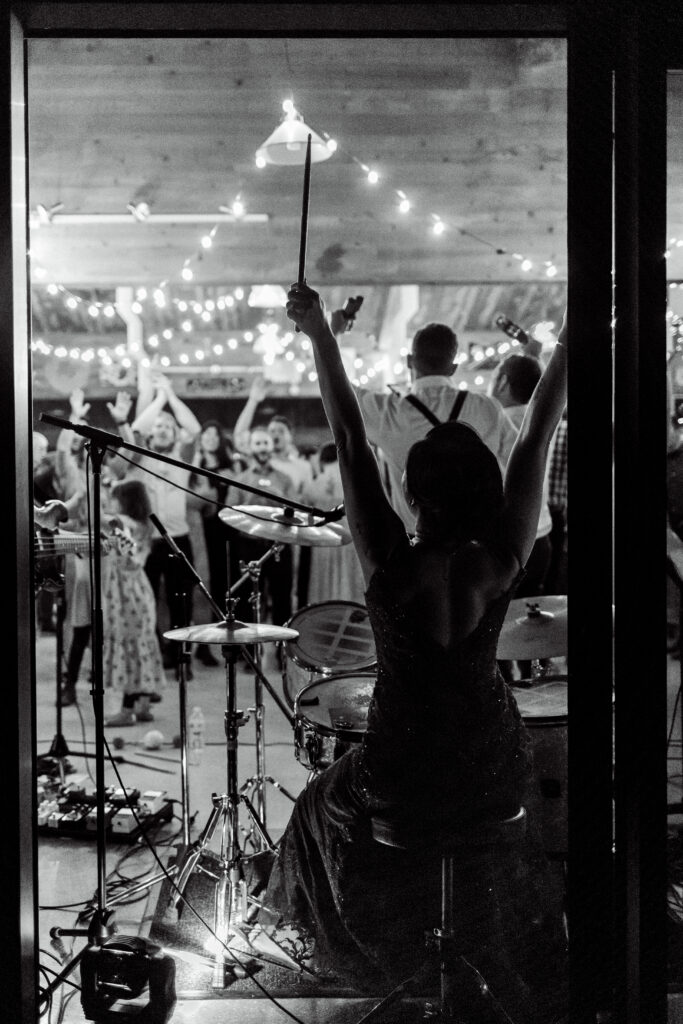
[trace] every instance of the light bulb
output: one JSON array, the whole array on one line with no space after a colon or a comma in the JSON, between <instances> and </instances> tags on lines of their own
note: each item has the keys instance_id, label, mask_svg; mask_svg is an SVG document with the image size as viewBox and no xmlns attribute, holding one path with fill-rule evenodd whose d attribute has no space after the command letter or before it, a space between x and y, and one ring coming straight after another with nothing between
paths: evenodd
<instances>
[{"instance_id":1,"label":"light bulb","mask_svg":"<svg viewBox=\"0 0 683 1024\"><path fill-rule=\"evenodd\" d=\"M189 267L183 267L181 274L182 278L187 281L191 281L194 275L192 269Z\"/></svg>"}]
</instances>

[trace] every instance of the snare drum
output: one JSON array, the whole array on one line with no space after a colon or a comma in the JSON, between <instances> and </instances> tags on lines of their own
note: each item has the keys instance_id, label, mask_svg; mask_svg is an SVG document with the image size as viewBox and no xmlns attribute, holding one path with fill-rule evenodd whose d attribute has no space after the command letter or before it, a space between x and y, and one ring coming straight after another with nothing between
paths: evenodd
<instances>
[{"instance_id":1,"label":"snare drum","mask_svg":"<svg viewBox=\"0 0 683 1024\"><path fill-rule=\"evenodd\" d=\"M532 745L535 787L538 802L544 848L548 854L566 854L568 838L567 788L568 782L568 713L566 677L556 677L527 689L512 689L525 725L528 729Z\"/></svg>"},{"instance_id":2,"label":"snare drum","mask_svg":"<svg viewBox=\"0 0 683 1024\"><path fill-rule=\"evenodd\" d=\"M305 686L321 676L344 672L361 672L373 669L376 662L375 644L367 610L363 605L349 601L327 601L300 609L287 623L288 628L297 629L299 637L282 645L282 665L283 691L290 708L294 707L296 694Z\"/></svg>"},{"instance_id":3,"label":"snare drum","mask_svg":"<svg viewBox=\"0 0 683 1024\"><path fill-rule=\"evenodd\" d=\"M306 686L297 694L294 705L294 733L296 759L309 771L317 773L328 767L352 746L360 743L367 728L368 711L375 683L375 672L352 674L337 674L318 679Z\"/></svg>"}]
</instances>

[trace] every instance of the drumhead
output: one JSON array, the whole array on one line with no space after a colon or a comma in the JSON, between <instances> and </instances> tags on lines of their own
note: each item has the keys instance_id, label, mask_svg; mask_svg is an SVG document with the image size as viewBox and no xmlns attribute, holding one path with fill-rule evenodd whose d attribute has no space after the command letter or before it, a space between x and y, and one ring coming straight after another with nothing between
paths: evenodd
<instances>
[{"instance_id":1,"label":"drumhead","mask_svg":"<svg viewBox=\"0 0 683 1024\"><path fill-rule=\"evenodd\" d=\"M567 679L556 679L526 688L511 687L520 712L526 725L531 727L545 725L566 725L568 713L567 690Z\"/></svg>"},{"instance_id":2,"label":"drumhead","mask_svg":"<svg viewBox=\"0 0 683 1024\"><path fill-rule=\"evenodd\" d=\"M359 742L367 727L368 712L375 684L375 672L351 674L337 674L314 680L296 695L294 710L296 720L309 726L316 732L351 742Z\"/></svg>"},{"instance_id":3,"label":"drumhead","mask_svg":"<svg viewBox=\"0 0 683 1024\"><path fill-rule=\"evenodd\" d=\"M288 628L297 629L299 638L283 643L285 655L301 668L316 672L340 672L344 670L361 670L374 666L376 658L374 639L367 610L363 605L349 601L327 601L300 609L287 623Z\"/></svg>"}]
</instances>

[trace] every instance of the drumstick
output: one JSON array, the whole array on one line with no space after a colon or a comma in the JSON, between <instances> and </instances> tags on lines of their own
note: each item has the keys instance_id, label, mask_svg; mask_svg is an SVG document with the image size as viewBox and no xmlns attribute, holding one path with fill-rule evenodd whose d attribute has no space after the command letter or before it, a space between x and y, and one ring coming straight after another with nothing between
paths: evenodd
<instances>
[{"instance_id":1,"label":"drumstick","mask_svg":"<svg viewBox=\"0 0 683 1024\"><path fill-rule=\"evenodd\" d=\"M312 141L312 136L309 132L307 139L307 145L305 161L301 229L299 260L298 283L305 283L305 266L309 202L310 190L311 145Z\"/></svg>"},{"instance_id":2,"label":"drumstick","mask_svg":"<svg viewBox=\"0 0 683 1024\"><path fill-rule=\"evenodd\" d=\"M298 281L299 285L305 283L305 267L309 201L310 195L310 175L312 135L309 133L307 139L307 144L304 171L304 177L302 211L299 259ZM296 326L294 331L299 332L300 328Z\"/></svg>"}]
</instances>

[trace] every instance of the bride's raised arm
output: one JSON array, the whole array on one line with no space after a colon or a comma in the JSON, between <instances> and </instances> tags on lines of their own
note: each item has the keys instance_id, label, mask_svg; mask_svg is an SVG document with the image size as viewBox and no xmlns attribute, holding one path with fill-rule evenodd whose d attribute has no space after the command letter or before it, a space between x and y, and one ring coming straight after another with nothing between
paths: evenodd
<instances>
[{"instance_id":1,"label":"bride's raised arm","mask_svg":"<svg viewBox=\"0 0 683 1024\"><path fill-rule=\"evenodd\" d=\"M401 520L393 510L384 491L375 455L367 439L361 411L355 394L346 374L337 341L331 330L325 314L325 306L319 294L305 284L294 284L288 293L287 316L311 339L324 409L337 449L342 480L347 519L357 553L367 582L376 567L384 563L405 531Z\"/></svg>"}]
</instances>

